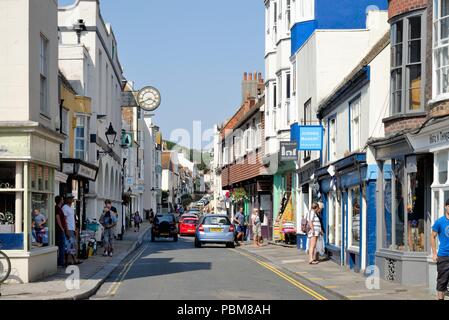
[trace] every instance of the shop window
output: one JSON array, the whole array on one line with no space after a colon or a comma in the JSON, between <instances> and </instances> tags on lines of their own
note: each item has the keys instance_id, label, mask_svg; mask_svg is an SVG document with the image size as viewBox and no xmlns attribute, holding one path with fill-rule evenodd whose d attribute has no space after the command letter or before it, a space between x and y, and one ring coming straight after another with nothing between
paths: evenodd
<instances>
[{"instance_id":1,"label":"shop window","mask_svg":"<svg viewBox=\"0 0 449 320\"><path fill-rule=\"evenodd\" d=\"M387 161L384 165L384 182L383 184L384 188L383 193L384 191L384 211L382 231L382 240L383 248L387 248L390 249L392 245L392 205L392 190L391 167L391 161Z\"/></svg>"},{"instance_id":2,"label":"shop window","mask_svg":"<svg viewBox=\"0 0 449 320\"><path fill-rule=\"evenodd\" d=\"M404 180L404 160L393 160L393 164L394 184L393 182L394 190L394 194L392 203L393 207L393 213L394 238L393 248L401 251L405 250L404 235L404 200L403 196Z\"/></svg>"},{"instance_id":3,"label":"shop window","mask_svg":"<svg viewBox=\"0 0 449 320\"><path fill-rule=\"evenodd\" d=\"M448 163L449 159L447 150L443 152L439 152L437 155L438 176L438 183L441 184L446 184L448 179Z\"/></svg>"},{"instance_id":4,"label":"shop window","mask_svg":"<svg viewBox=\"0 0 449 320\"><path fill-rule=\"evenodd\" d=\"M408 247L410 251L419 252L425 252L425 217L424 213L425 209L424 202L425 192L422 178L418 176L424 174L421 172L408 173L408 182L409 186L407 194L407 203L408 225Z\"/></svg>"},{"instance_id":5,"label":"shop window","mask_svg":"<svg viewBox=\"0 0 449 320\"><path fill-rule=\"evenodd\" d=\"M348 203L349 229L349 247L358 248L360 247L360 233L361 211L362 207L361 202L361 188L358 186L349 191L348 198L349 196Z\"/></svg>"},{"instance_id":6,"label":"shop window","mask_svg":"<svg viewBox=\"0 0 449 320\"><path fill-rule=\"evenodd\" d=\"M11 162L0 163L0 233L7 234L17 233L16 231L21 232L22 228L22 220L20 217L23 207L20 205L23 198L23 188L22 190L23 182L22 165ZM17 225L18 222L21 225Z\"/></svg>"},{"instance_id":7,"label":"shop window","mask_svg":"<svg viewBox=\"0 0 449 320\"><path fill-rule=\"evenodd\" d=\"M32 207L31 216L31 242L32 248L36 248L50 245L49 229L48 224L48 219L50 215L49 206L50 202L50 198L49 194L32 193L31 200L31 209Z\"/></svg>"},{"instance_id":8,"label":"shop window","mask_svg":"<svg viewBox=\"0 0 449 320\"><path fill-rule=\"evenodd\" d=\"M339 198L336 193L329 193L329 222L328 229L329 243L336 246L341 246L341 211L340 207Z\"/></svg>"}]
</instances>

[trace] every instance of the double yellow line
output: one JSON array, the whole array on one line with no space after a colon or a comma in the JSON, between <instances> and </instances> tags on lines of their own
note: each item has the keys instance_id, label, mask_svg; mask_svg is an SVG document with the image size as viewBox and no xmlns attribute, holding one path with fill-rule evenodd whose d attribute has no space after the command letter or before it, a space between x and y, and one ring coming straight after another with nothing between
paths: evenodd
<instances>
[{"instance_id":1,"label":"double yellow line","mask_svg":"<svg viewBox=\"0 0 449 320\"><path fill-rule=\"evenodd\" d=\"M311 296L317 300L328 300L327 298L310 288L298 281L289 276L271 265L267 263L257 259L250 255L249 255L237 250L233 250L233 251L238 253L257 263L263 267L271 271L288 282L290 283L297 288Z\"/></svg>"},{"instance_id":2,"label":"double yellow line","mask_svg":"<svg viewBox=\"0 0 449 320\"><path fill-rule=\"evenodd\" d=\"M115 295L117 292L124 279L128 273L134 263L139 259L146 249L146 245L145 247L141 249L135 257L128 262L112 284L110 288L107 293L107 296Z\"/></svg>"}]
</instances>

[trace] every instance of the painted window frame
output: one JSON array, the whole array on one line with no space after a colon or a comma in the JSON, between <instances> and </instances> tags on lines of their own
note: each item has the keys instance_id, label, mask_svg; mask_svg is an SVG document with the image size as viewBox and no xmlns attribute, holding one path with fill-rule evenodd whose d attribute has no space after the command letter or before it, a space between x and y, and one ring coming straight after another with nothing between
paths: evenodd
<instances>
[{"instance_id":1,"label":"painted window frame","mask_svg":"<svg viewBox=\"0 0 449 320\"><path fill-rule=\"evenodd\" d=\"M425 93L426 71L426 46L427 22L425 10L422 10L403 15L391 21L391 56L390 79L391 94L390 95L390 111L392 116L399 115L420 113L425 111ZM410 80L411 70L415 66L420 66L420 108L410 110L411 102L410 91L419 88L417 87L413 88ZM410 21L418 16L421 20L421 25L420 38L415 38L411 39L410 34ZM410 61L410 43L420 41L420 61L416 62ZM396 40L397 25L402 24L402 36L399 43ZM396 54L396 50L400 48L400 54ZM400 58L400 62L396 63L396 57ZM394 76L399 74L402 76L398 79ZM400 98L400 103L396 100Z\"/></svg>"},{"instance_id":2,"label":"painted window frame","mask_svg":"<svg viewBox=\"0 0 449 320\"><path fill-rule=\"evenodd\" d=\"M361 94L359 94L350 101L348 106L349 112L349 130L350 136L349 140L350 144L350 151L353 152L362 149L362 136L361 123L362 117L361 113L362 105L362 98ZM357 110L353 108L356 104L356 102L358 103ZM358 121L357 126L354 123L356 119ZM356 116L354 111L357 111L357 118ZM355 136L357 136L358 144L357 142ZM354 129L357 128L357 130Z\"/></svg>"},{"instance_id":3,"label":"painted window frame","mask_svg":"<svg viewBox=\"0 0 449 320\"><path fill-rule=\"evenodd\" d=\"M45 116L50 117L49 93L48 76L49 78L49 52L50 42L46 36L40 33L40 53L39 57L40 61L39 69L40 73L40 113Z\"/></svg>"},{"instance_id":4,"label":"painted window frame","mask_svg":"<svg viewBox=\"0 0 449 320\"><path fill-rule=\"evenodd\" d=\"M443 24L449 24L449 11L448 15L442 16L442 0L434 0L433 25L433 81L433 100L442 100L449 99L449 33L447 33L447 37L442 38L442 30L444 30ZM445 91L442 87L442 80L439 75L439 69L442 73L443 69L446 69L446 76L448 79L448 83ZM443 65L439 66L440 57L443 61L445 56L446 63L443 67ZM443 56L445 50L447 54Z\"/></svg>"}]
</instances>

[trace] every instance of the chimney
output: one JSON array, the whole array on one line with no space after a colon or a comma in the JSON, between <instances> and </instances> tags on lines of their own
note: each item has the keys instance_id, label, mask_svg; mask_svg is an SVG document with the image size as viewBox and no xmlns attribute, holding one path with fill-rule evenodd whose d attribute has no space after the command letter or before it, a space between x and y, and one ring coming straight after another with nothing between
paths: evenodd
<instances>
[{"instance_id":1,"label":"chimney","mask_svg":"<svg viewBox=\"0 0 449 320\"><path fill-rule=\"evenodd\" d=\"M258 95L258 85L261 80L261 73L253 72L255 73L249 72L245 72L244 74L244 78L242 84L242 104L250 97L256 98Z\"/></svg>"}]
</instances>

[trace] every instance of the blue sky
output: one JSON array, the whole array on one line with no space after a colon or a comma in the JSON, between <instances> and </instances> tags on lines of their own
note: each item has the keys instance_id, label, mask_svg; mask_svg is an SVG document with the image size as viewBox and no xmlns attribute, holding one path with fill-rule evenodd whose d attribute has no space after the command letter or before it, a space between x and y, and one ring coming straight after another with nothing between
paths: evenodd
<instances>
[{"instance_id":1,"label":"blue sky","mask_svg":"<svg viewBox=\"0 0 449 320\"><path fill-rule=\"evenodd\" d=\"M244 71L264 71L264 6L262 0L170 0L101 0L101 8L104 19L111 24L118 40L119 57L124 68L127 79L134 81L137 88L147 85L152 85L160 89L163 101L161 107L156 112L156 122L160 126L165 138L169 138L171 131L182 128L192 131L193 121L201 120L203 130L210 128L216 123L220 123L231 116L239 106L241 99L241 83ZM74 0L59 0L62 4L72 3Z\"/></svg>"}]
</instances>

